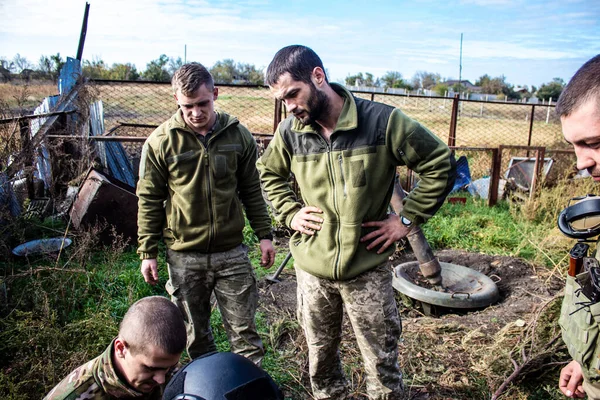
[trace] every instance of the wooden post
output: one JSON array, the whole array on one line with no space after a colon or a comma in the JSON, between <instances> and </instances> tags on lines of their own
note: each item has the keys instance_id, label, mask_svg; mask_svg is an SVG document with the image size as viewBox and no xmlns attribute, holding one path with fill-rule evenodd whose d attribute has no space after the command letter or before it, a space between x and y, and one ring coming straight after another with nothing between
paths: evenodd
<instances>
[{"instance_id":1,"label":"wooden post","mask_svg":"<svg viewBox=\"0 0 600 400\"><path fill-rule=\"evenodd\" d=\"M448 146L456 146L456 132L458 116L459 95L457 93L454 97L452 107L450 126L448 141Z\"/></svg>"},{"instance_id":2,"label":"wooden post","mask_svg":"<svg viewBox=\"0 0 600 400\"><path fill-rule=\"evenodd\" d=\"M501 165L502 151L502 146L500 146L496 149L492 149L492 160L490 182L488 196L488 206L492 207L497 204L498 198L498 192L500 176Z\"/></svg>"}]
</instances>

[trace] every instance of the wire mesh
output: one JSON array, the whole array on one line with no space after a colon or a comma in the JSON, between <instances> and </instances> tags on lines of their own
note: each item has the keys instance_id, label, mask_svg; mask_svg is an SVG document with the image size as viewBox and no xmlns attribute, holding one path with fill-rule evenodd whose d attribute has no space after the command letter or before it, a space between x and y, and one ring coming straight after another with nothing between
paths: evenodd
<instances>
[{"instance_id":1,"label":"wire mesh","mask_svg":"<svg viewBox=\"0 0 600 400\"><path fill-rule=\"evenodd\" d=\"M136 136L135 130L153 128L170 118L177 110L177 105L173 95L172 86L168 83L164 83L128 81L98 81L91 82L99 89L99 98L104 104L105 121L106 131L120 135L126 134ZM238 118L242 124L254 133L272 133L273 129L274 107L274 100L266 87L255 86L216 85L219 95L215 103L215 108Z\"/></svg>"}]
</instances>

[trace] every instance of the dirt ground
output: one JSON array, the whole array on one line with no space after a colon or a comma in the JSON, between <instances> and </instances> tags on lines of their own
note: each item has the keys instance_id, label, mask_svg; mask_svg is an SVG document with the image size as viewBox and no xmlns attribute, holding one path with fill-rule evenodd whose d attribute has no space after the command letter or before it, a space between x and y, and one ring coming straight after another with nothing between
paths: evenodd
<instances>
[{"instance_id":1,"label":"dirt ground","mask_svg":"<svg viewBox=\"0 0 600 400\"><path fill-rule=\"evenodd\" d=\"M522 260L503 256L492 256L453 250L442 250L434 253L440 261L469 267L490 277L496 282L500 295L500 300L487 308L468 312L434 308L432 313L425 313L420 303L398 293L397 298L402 319L403 331L399 346L400 362L409 399L456 399L489 397L513 370L510 358L514 358L519 364L519 354L509 357L512 347L526 340L528 328L537 324L537 313L542 307L546 307L561 294L564 283L559 273L553 273L544 267L538 267ZM295 354L298 374L294 379L306 388L310 387L307 376L306 348L299 328L289 329L295 318L296 296L296 283L293 269L286 268L280 276L281 282L273 283L263 278L259 284L261 307L274 327L287 325L288 329L277 329L274 347ZM351 398L364 399L366 390L360 363L360 356L349 324L345 318L344 332L340 349L345 369L351 383ZM394 256L390 261L390 269L401 263L415 260L413 253L401 253ZM291 398L311 398L307 388L305 394L292 394ZM557 327L555 323L552 334L557 335Z\"/></svg>"}]
</instances>

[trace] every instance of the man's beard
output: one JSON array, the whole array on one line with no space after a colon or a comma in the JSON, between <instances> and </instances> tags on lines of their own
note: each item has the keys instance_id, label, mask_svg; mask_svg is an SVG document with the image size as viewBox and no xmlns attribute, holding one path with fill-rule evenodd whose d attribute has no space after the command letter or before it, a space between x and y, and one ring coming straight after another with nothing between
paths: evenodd
<instances>
[{"instance_id":1,"label":"man's beard","mask_svg":"<svg viewBox=\"0 0 600 400\"><path fill-rule=\"evenodd\" d=\"M300 120L305 125L309 125L318 130L318 126L315 122L324 118L322 117L327 114L330 110L330 106L329 99L325 94L325 93L317 89L311 81L311 89L310 96L307 102L308 116Z\"/></svg>"}]
</instances>

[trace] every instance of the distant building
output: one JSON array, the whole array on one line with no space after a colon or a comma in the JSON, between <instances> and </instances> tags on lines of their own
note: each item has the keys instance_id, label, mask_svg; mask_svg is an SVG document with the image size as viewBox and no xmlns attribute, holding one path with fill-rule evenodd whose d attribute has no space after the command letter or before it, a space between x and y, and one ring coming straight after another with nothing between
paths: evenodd
<instances>
[{"instance_id":1,"label":"distant building","mask_svg":"<svg viewBox=\"0 0 600 400\"><path fill-rule=\"evenodd\" d=\"M460 85L464 87L468 91L475 93L479 93L481 92L481 88L482 87L473 85L469 80L460 80ZM459 85L459 80L446 80L446 81L442 83L450 88L455 85Z\"/></svg>"},{"instance_id":2,"label":"distant building","mask_svg":"<svg viewBox=\"0 0 600 400\"><path fill-rule=\"evenodd\" d=\"M513 91L517 93L527 93L530 91L525 87L515 86L517 87L514 87Z\"/></svg>"}]
</instances>

